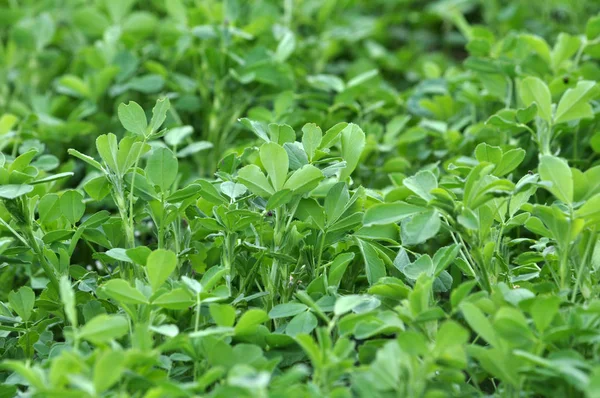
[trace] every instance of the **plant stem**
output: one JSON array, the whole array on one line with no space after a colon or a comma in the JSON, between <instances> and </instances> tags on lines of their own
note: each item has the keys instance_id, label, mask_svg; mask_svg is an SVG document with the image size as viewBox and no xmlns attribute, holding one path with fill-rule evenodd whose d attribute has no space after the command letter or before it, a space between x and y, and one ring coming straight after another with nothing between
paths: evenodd
<instances>
[{"instance_id":1,"label":"plant stem","mask_svg":"<svg viewBox=\"0 0 600 398\"><path fill-rule=\"evenodd\" d=\"M145 135L144 138L136 156L136 159L133 168L132 182L131 183L129 198L129 216L128 220L129 228L131 232L132 238L130 242L130 247L133 248L135 247L135 240L133 230L134 232L133 211L133 198L135 185L135 181L137 172L136 172L143 149L147 142L147 138ZM123 219L124 221L127 219Z\"/></svg>"}]
</instances>

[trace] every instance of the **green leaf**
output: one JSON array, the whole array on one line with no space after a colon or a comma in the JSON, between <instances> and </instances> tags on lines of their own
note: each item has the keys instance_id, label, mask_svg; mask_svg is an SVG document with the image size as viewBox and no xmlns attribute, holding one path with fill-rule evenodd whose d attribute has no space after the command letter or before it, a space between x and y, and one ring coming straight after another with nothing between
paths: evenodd
<instances>
[{"instance_id":1,"label":"green leaf","mask_svg":"<svg viewBox=\"0 0 600 398\"><path fill-rule=\"evenodd\" d=\"M309 308L305 304L294 302L289 302L287 303L279 304L273 307L269 313L269 318L274 319L294 316L303 312Z\"/></svg>"},{"instance_id":2,"label":"green leaf","mask_svg":"<svg viewBox=\"0 0 600 398\"><path fill-rule=\"evenodd\" d=\"M593 40L600 36L600 14L597 15L592 17L588 20L588 21L586 25L586 31L585 29L587 39L589 40Z\"/></svg>"},{"instance_id":3,"label":"green leaf","mask_svg":"<svg viewBox=\"0 0 600 398\"><path fill-rule=\"evenodd\" d=\"M342 157L347 163L346 167L341 171L340 178L341 182L345 180L350 176L357 166L366 143L365 135L361 128L355 124L351 123L341 131L341 151Z\"/></svg>"},{"instance_id":4,"label":"green leaf","mask_svg":"<svg viewBox=\"0 0 600 398\"><path fill-rule=\"evenodd\" d=\"M42 224L46 224L54 221L61 217L62 213L60 208L59 197L57 194L51 193L46 195L39 201L38 205L39 219Z\"/></svg>"},{"instance_id":5,"label":"green leaf","mask_svg":"<svg viewBox=\"0 0 600 398\"><path fill-rule=\"evenodd\" d=\"M109 169L118 174L119 170L117 161L118 147L117 139L115 135L111 133L99 136L96 140L96 147L99 154L103 161L105 162Z\"/></svg>"},{"instance_id":6,"label":"green leaf","mask_svg":"<svg viewBox=\"0 0 600 398\"><path fill-rule=\"evenodd\" d=\"M434 265L432 260L429 255L423 255L414 262L409 264L402 269L403 274L410 279L417 280L419 276L423 273L429 276L433 276L434 270Z\"/></svg>"},{"instance_id":7,"label":"green leaf","mask_svg":"<svg viewBox=\"0 0 600 398\"><path fill-rule=\"evenodd\" d=\"M95 344L100 344L109 342L110 340L117 339L127 334L129 327L129 323L125 317L118 315L112 315L102 314L95 317L81 328L79 332L79 337Z\"/></svg>"},{"instance_id":8,"label":"green leaf","mask_svg":"<svg viewBox=\"0 0 600 398\"><path fill-rule=\"evenodd\" d=\"M312 123L308 123L303 126L302 131L303 131L302 142L303 147L308 157L309 161L313 162L312 161L314 156L317 149L321 143L322 137L322 132L320 128L316 124Z\"/></svg>"},{"instance_id":9,"label":"green leaf","mask_svg":"<svg viewBox=\"0 0 600 398\"><path fill-rule=\"evenodd\" d=\"M386 271L385 266L383 260L379 257L377 252L373 245L365 241L360 239L355 239L359 247L364 260L366 274L369 285L373 285L380 279L386 276Z\"/></svg>"},{"instance_id":10,"label":"green leaf","mask_svg":"<svg viewBox=\"0 0 600 398\"><path fill-rule=\"evenodd\" d=\"M183 310L188 308L195 303L188 290L184 288L177 288L173 290L165 293L156 298L152 302L152 304L163 308L175 310Z\"/></svg>"},{"instance_id":11,"label":"green leaf","mask_svg":"<svg viewBox=\"0 0 600 398\"><path fill-rule=\"evenodd\" d=\"M25 195L33 190L33 186L25 184L8 184L0 186L0 198L7 199L14 199L21 196Z\"/></svg>"},{"instance_id":12,"label":"green leaf","mask_svg":"<svg viewBox=\"0 0 600 398\"><path fill-rule=\"evenodd\" d=\"M64 311L68 320L69 320L70 324L76 328L78 324L78 321L76 309L76 303L75 292L74 292L69 279L66 275L63 275L60 280L59 287L59 291L61 300L64 307Z\"/></svg>"},{"instance_id":13,"label":"green leaf","mask_svg":"<svg viewBox=\"0 0 600 398\"><path fill-rule=\"evenodd\" d=\"M428 209L419 206L413 205L403 202L397 202L395 203L390 203L378 204L368 208L364 215L363 223L365 226L385 224L392 223L396 223L411 216L421 213Z\"/></svg>"},{"instance_id":14,"label":"green leaf","mask_svg":"<svg viewBox=\"0 0 600 398\"><path fill-rule=\"evenodd\" d=\"M260 159L265 169L273 187L277 191L283 188L287 175L289 164L288 155L284 148L278 144L271 142L263 144L260 148Z\"/></svg>"},{"instance_id":15,"label":"green leaf","mask_svg":"<svg viewBox=\"0 0 600 398\"><path fill-rule=\"evenodd\" d=\"M60 208L63 215L69 222L73 225L80 220L83 215L85 211L85 205L83 202L83 196L77 191L73 190L69 190L62 194L59 200L60 202Z\"/></svg>"},{"instance_id":16,"label":"green leaf","mask_svg":"<svg viewBox=\"0 0 600 398\"><path fill-rule=\"evenodd\" d=\"M425 170L419 172L411 177L405 178L403 181L403 185L412 191L417 195L423 199L427 201L433 200L433 196L430 192L438 186L437 179L431 171Z\"/></svg>"},{"instance_id":17,"label":"green leaf","mask_svg":"<svg viewBox=\"0 0 600 398\"><path fill-rule=\"evenodd\" d=\"M296 46L296 42L295 35L290 31L286 31L283 36L277 47L275 54L275 59L280 62L284 62L293 52Z\"/></svg>"},{"instance_id":18,"label":"green leaf","mask_svg":"<svg viewBox=\"0 0 600 398\"><path fill-rule=\"evenodd\" d=\"M494 347L498 347L498 341L497 336L491 323L479 308L473 304L468 302L464 302L459 306L469 326L487 342Z\"/></svg>"},{"instance_id":19,"label":"green leaf","mask_svg":"<svg viewBox=\"0 0 600 398\"><path fill-rule=\"evenodd\" d=\"M148 304L148 300L140 291L133 287L126 281L122 279L113 279L102 285L102 290L111 298L123 304Z\"/></svg>"},{"instance_id":20,"label":"green leaf","mask_svg":"<svg viewBox=\"0 0 600 398\"><path fill-rule=\"evenodd\" d=\"M234 324L236 316L235 310L233 306L227 304L223 304L211 303L209 306L209 311L215 322L218 326L227 327L232 327Z\"/></svg>"},{"instance_id":21,"label":"green leaf","mask_svg":"<svg viewBox=\"0 0 600 398\"><path fill-rule=\"evenodd\" d=\"M32 185L43 184L43 183L55 181L73 176L75 174L72 172L63 172L65 173L61 173L49 175L40 179L36 179L36 180L29 183Z\"/></svg>"},{"instance_id":22,"label":"green leaf","mask_svg":"<svg viewBox=\"0 0 600 398\"><path fill-rule=\"evenodd\" d=\"M14 115L9 113L5 113L7 114L3 114L0 118L0 136L1 136L7 133L17 124L18 120L17 116Z\"/></svg>"},{"instance_id":23,"label":"green leaf","mask_svg":"<svg viewBox=\"0 0 600 398\"><path fill-rule=\"evenodd\" d=\"M292 191L288 189L284 189L277 192L272 196L268 199L265 209L268 211L273 210L290 202L294 195Z\"/></svg>"},{"instance_id":24,"label":"green leaf","mask_svg":"<svg viewBox=\"0 0 600 398\"><path fill-rule=\"evenodd\" d=\"M354 253L341 253L333 260L329 266L328 283L329 286L338 286L348 266L353 260L355 256Z\"/></svg>"},{"instance_id":25,"label":"green leaf","mask_svg":"<svg viewBox=\"0 0 600 398\"><path fill-rule=\"evenodd\" d=\"M348 312L353 311L357 313L362 312L367 312L376 308L381 304L380 300L372 296L366 295L348 295L337 298L334 307L334 314L338 316L342 315Z\"/></svg>"},{"instance_id":26,"label":"green leaf","mask_svg":"<svg viewBox=\"0 0 600 398\"><path fill-rule=\"evenodd\" d=\"M68 149L68 153L73 156L78 158L83 161L100 171L102 171L102 165L93 158L80 152L76 150L71 148L72 149Z\"/></svg>"},{"instance_id":27,"label":"green leaf","mask_svg":"<svg viewBox=\"0 0 600 398\"><path fill-rule=\"evenodd\" d=\"M148 178L152 184L159 186L162 192L166 192L171 186L177 178L178 166L178 161L172 151L167 148L155 148L149 156L146 166L145 171Z\"/></svg>"},{"instance_id":28,"label":"green leaf","mask_svg":"<svg viewBox=\"0 0 600 398\"><path fill-rule=\"evenodd\" d=\"M500 177L508 174L518 167L524 159L526 154L526 151L520 148L516 148L508 151L503 154L500 162L494 170L493 174Z\"/></svg>"},{"instance_id":29,"label":"green leaf","mask_svg":"<svg viewBox=\"0 0 600 398\"><path fill-rule=\"evenodd\" d=\"M140 136L145 136L148 125L145 113L141 106L134 101L130 101L127 105L125 103L121 103L118 108L118 117L121 123L126 130Z\"/></svg>"},{"instance_id":30,"label":"green leaf","mask_svg":"<svg viewBox=\"0 0 600 398\"><path fill-rule=\"evenodd\" d=\"M162 124L163 124L166 118L167 113L170 108L170 103L169 99L165 97L166 98L158 99L152 111L152 117L149 126L148 125L149 134L153 134L157 132Z\"/></svg>"},{"instance_id":31,"label":"green leaf","mask_svg":"<svg viewBox=\"0 0 600 398\"><path fill-rule=\"evenodd\" d=\"M333 225L342 215L346 211L346 206L349 201L349 194L346 182L338 182L329 189L325 198L324 207L327 220L327 226Z\"/></svg>"},{"instance_id":32,"label":"green leaf","mask_svg":"<svg viewBox=\"0 0 600 398\"><path fill-rule=\"evenodd\" d=\"M585 221L586 225L592 225L600 223L600 194L596 194L587 200L585 202L575 213L577 218L581 219Z\"/></svg>"},{"instance_id":33,"label":"green leaf","mask_svg":"<svg viewBox=\"0 0 600 398\"><path fill-rule=\"evenodd\" d=\"M267 131L262 123L257 121L246 118L241 118L243 119L239 119L239 122L254 132L258 137L266 142L270 142L269 135L268 137Z\"/></svg>"},{"instance_id":34,"label":"green leaf","mask_svg":"<svg viewBox=\"0 0 600 398\"><path fill-rule=\"evenodd\" d=\"M27 322L31 317L34 308L35 300L35 294L32 289L27 286L23 286L17 291L11 291L8 295L8 300L11 307L21 318L23 322Z\"/></svg>"},{"instance_id":35,"label":"green leaf","mask_svg":"<svg viewBox=\"0 0 600 398\"><path fill-rule=\"evenodd\" d=\"M300 334L309 334L317 327L318 323L317 319L312 312L302 312L295 316L288 324L286 328L286 334L290 336L294 337Z\"/></svg>"},{"instance_id":36,"label":"green leaf","mask_svg":"<svg viewBox=\"0 0 600 398\"><path fill-rule=\"evenodd\" d=\"M156 292L164 283L175 269L177 265L177 257L175 253L169 250L161 249L156 249L148 257L146 265L146 270L153 292Z\"/></svg>"},{"instance_id":37,"label":"green leaf","mask_svg":"<svg viewBox=\"0 0 600 398\"><path fill-rule=\"evenodd\" d=\"M456 244L454 244L449 246L443 247L437 250L433 258L434 275L438 275L444 270L456 259L459 252L461 248Z\"/></svg>"},{"instance_id":38,"label":"green leaf","mask_svg":"<svg viewBox=\"0 0 600 398\"><path fill-rule=\"evenodd\" d=\"M87 194L92 198L98 201L102 200L105 197L110 193L111 186L109 180L103 174L86 182L84 189Z\"/></svg>"},{"instance_id":39,"label":"green leaf","mask_svg":"<svg viewBox=\"0 0 600 398\"><path fill-rule=\"evenodd\" d=\"M235 198L242 196L246 192L247 188L242 184L238 184L230 181L226 181L220 184L220 188L221 192L225 195L232 199L237 199Z\"/></svg>"},{"instance_id":40,"label":"green leaf","mask_svg":"<svg viewBox=\"0 0 600 398\"><path fill-rule=\"evenodd\" d=\"M128 258L132 260L135 264L145 265L150 254L151 254L151 250L145 246L139 246L135 248L127 249L125 253Z\"/></svg>"},{"instance_id":41,"label":"green leaf","mask_svg":"<svg viewBox=\"0 0 600 398\"><path fill-rule=\"evenodd\" d=\"M235 327L235 334L238 336L252 334L254 334L257 326L269 320L267 313L261 309L250 309L243 313L243 314L238 321Z\"/></svg>"},{"instance_id":42,"label":"green leaf","mask_svg":"<svg viewBox=\"0 0 600 398\"><path fill-rule=\"evenodd\" d=\"M280 145L284 145L286 143L294 142L296 138L296 134L293 128L286 124L280 124L272 123L268 125L270 140Z\"/></svg>"},{"instance_id":43,"label":"green leaf","mask_svg":"<svg viewBox=\"0 0 600 398\"><path fill-rule=\"evenodd\" d=\"M543 155L540 159L538 170L542 181L550 183L550 185L543 186L550 191L555 197L565 203L572 203L573 199L573 184L572 173L566 161L560 158L549 155Z\"/></svg>"},{"instance_id":44,"label":"green leaf","mask_svg":"<svg viewBox=\"0 0 600 398\"><path fill-rule=\"evenodd\" d=\"M579 81L576 87L568 89L563 95L560 100L555 114L555 123L562 123L583 118L592 118L595 116L591 106L588 102L596 97L598 93L595 81Z\"/></svg>"},{"instance_id":45,"label":"green leaf","mask_svg":"<svg viewBox=\"0 0 600 398\"><path fill-rule=\"evenodd\" d=\"M534 102L538 108L538 113L540 117L548 122L552 121L552 113L551 104L552 104L550 91L547 85L540 79L536 77L530 76L522 80L519 87L519 94L525 106L529 106Z\"/></svg>"},{"instance_id":46,"label":"green leaf","mask_svg":"<svg viewBox=\"0 0 600 398\"><path fill-rule=\"evenodd\" d=\"M289 189L295 193L293 194L303 194L309 192L318 186L319 182L324 178L323 173L319 169L312 165L306 165L293 172L283 186L283 189Z\"/></svg>"},{"instance_id":47,"label":"green leaf","mask_svg":"<svg viewBox=\"0 0 600 398\"><path fill-rule=\"evenodd\" d=\"M531 308L531 314L537 329L541 334L547 329L558 312L560 304L560 298L556 296L537 296Z\"/></svg>"},{"instance_id":48,"label":"green leaf","mask_svg":"<svg viewBox=\"0 0 600 398\"><path fill-rule=\"evenodd\" d=\"M320 148L318 149L326 149L336 144L341 133L349 124L345 122L340 122L335 125L328 130L326 132L321 141Z\"/></svg>"},{"instance_id":49,"label":"green leaf","mask_svg":"<svg viewBox=\"0 0 600 398\"><path fill-rule=\"evenodd\" d=\"M254 165L248 165L239 170L238 173L237 180L244 185L254 194L261 197L268 197L274 194L275 192L268 180L258 166Z\"/></svg>"},{"instance_id":50,"label":"green leaf","mask_svg":"<svg viewBox=\"0 0 600 398\"><path fill-rule=\"evenodd\" d=\"M97 356L94 364L93 379L94 388L96 393L101 393L107 390L120 380L123 371L126 358L122 351L112 350L106 350L97 354Z\"/></svg>"},{"instance_id":51,"label":"green leaf","mask_svg":"<svg viewBox=\"0 0 600 398\"><path fill-rule=\"evenodd\" d=\"M503 152L500 147L490 145L486 143L480 143L475 150L476 159L480 162L487 162L492 163L497 165L501 162Z\"/></svg>"},{"instance_id":52,"label":"green leaf","mask_svg":"<svg viewBox=\"0 0 600 398\"><path fill-rule=\"evenodd\" d=\"M579 37L570 35L565 33L560 33L552 50L551 54L552 64L552 68L554 71L558 71L563 63L565 61L569 59L576 54L580 47L581 41Z\"/></svg>"},{"instance_id":53,"label":"green leaf","mask_svg":"<svg viewBox=\"0 0 600 398\"><path fill-rule=\"evenodd\" d=\"M439 213L435 210L430 210L428 211L414 215L412 218L403 220L401 231L402 243L405 245L414 245L422 243L434 237L439 232L441 225L441 219Z\"/></svg>"},{"instance_id":54,"label":"green leaf","mask_svg":"<svg viewBox=\"0 0 600 398\"><path fill-rule=\"evenodd\" d=\"M228 202L211 183L205 180L198 180L197 183L201 186L200 194L202 198L211 203L219 205L220 204L228 204Z\"/></svg>"}]
</instances>

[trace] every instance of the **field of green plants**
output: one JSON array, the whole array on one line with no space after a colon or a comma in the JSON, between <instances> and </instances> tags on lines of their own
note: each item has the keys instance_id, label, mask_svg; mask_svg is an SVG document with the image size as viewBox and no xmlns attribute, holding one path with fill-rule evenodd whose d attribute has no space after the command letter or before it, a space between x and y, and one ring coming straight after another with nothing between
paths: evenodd
<instances>
[{"instance_id":1,"label":"field of green plants","mask_svg":"<svg viewBox=\"0 0 600 398\"><path fill-rule=\"evenodd\" d=\"M600 397L600 13L599 0L0 0L0 397L240 397L277 398Z\"/></svg>"}]
</instances>

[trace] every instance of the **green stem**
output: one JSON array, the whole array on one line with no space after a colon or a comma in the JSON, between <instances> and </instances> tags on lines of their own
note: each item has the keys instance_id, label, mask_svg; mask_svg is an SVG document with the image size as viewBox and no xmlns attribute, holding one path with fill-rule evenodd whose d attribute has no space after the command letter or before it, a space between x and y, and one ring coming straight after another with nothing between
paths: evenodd
<instances>
[{"instance_id":1,"label":"green stem","mask_svg":"<svg viewBox=\"0 0 600 398\"><path fill-rule=\"evenodd\" d=\"M588 242L587 243L585 251L579 267L577 273L575 284L572 293L570 302L575 302L576 296L579 288L580 282L581 284L583 270L588 261L588 259L592 252L595 247L596 242L597 238L596 226L592 231Z\"/></svg>"},{"instance_id":2,"label":"green stem","mask_svg":"<svg viewBox=\"0 0 600 398\"><path fill-rule=\"evenodd\" d=\"M135 240L133 232L134 231L133 212L133 198L135 185L135 181L137 172L136 172L143 149L147 142L147 137L144 137L142 144L139 149L136 158L133 168L133 172L131 185L129 197L129 219L128 217L129 228L131 232L132 238L130 242L131 248L135 248ZM126 221L126 218L122 219Z\"/></svg>"},{"instance_id":3,"label":"green stem","mask_svg":"<svg viewBox=\"0 0 600 398\"><path fill-rule=\"evenodd\" d=\"M48 264L43 253L43 252L38 244L36 239L33 233L31 226L29 224L24 231L28 238L29 242L29 246L33 251L37 257L39 262L43 269L46 275L50 280L50 282L57 292L59 292L59 283L53 268Z\"/></svg>"},{"instance_id":4,"label":"green stem","mask_svg":"<svg viewBox=\"0 0 600 398\"><path fill-rule=\"evenodd\" d=\"M322 230L321 234L321 238L319 244L317 260L315 266L315 271L317 271L320 269L322 256L323 251L327 232ZM317 277L319 276L321 275L317 275Z\"/></svg>"},{"instance_id":5,"label":"green stem","mask_svg":"<svg viewBox=\"0 0 600 398\"><path fill-rule=\"evenodd\" d=\"M201 303L201 298L199 292L196 297L196 304L195 319L194 330L196 333L199 329L200 312L202 301Z\"/></svg>"}]
</instances>

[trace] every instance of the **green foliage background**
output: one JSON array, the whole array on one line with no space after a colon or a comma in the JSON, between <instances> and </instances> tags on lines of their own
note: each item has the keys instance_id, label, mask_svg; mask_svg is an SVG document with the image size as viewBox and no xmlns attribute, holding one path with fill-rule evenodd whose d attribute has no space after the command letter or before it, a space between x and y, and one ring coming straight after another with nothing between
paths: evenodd
<instances>
[{"instance_id":1,"label":"green foliage background","mask_svg":"<svg viewBox=\"0 0 600 398\"><path fill-rule=\"evenodd\" d=\"M599 299L600 147L600 4L596 1L390 0L214 0L0 0L0 396L275 397L478 397L600 396L600 303Z\"/></svg>"}]
</instances>

